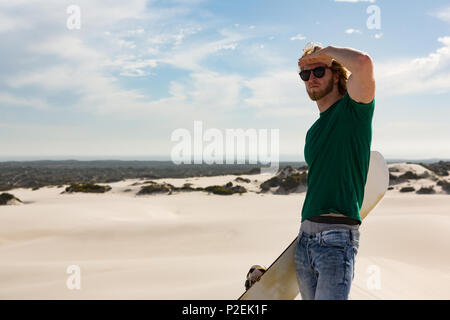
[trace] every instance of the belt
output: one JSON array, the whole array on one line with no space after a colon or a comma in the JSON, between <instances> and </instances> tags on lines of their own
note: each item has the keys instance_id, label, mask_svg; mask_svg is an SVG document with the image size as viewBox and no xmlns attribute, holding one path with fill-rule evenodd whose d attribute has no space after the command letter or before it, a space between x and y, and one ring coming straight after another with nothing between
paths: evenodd
<instances>
[{"instance_id":1,"label":"belt","mask_svg":"<svg viewBox=\"0 0 450 320\"><path fill-rule=\"evenodd\" d=\"M361 223L358 220L349 218L348 217L328 216L316 216L306 219L314 222L321 223L334 224L338 224L357 225Z\"/></svg>"}]
</instances>

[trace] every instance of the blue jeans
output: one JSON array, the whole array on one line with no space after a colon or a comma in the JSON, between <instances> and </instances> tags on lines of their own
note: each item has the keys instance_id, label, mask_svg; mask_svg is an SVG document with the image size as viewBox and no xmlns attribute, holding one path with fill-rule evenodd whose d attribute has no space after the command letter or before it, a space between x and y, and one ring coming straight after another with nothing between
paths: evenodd
<instances>
[{"instance_id":1,"label":"blue jeans","mask_svg":"<svg viewBox=\"0 0 450 320\"><path fill-rule=\"evenodd\" d=\"M302 231L299 232L298 241L295 254L295 267L301 296L303 300L347 300L354 275L355 256L359 247L359 230L337 229L332 229L318 233L308 234Z\"/></svg>"}]
</instances>

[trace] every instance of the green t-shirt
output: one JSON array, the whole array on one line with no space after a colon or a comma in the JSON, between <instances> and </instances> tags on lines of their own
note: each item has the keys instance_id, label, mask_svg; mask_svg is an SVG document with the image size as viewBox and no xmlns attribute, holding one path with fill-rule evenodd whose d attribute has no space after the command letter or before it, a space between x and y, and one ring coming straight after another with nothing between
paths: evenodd
<instances>
[{"instance_id":1,"label":"green t-shirt","mask_svg":"<svg viewBox=\"0 0 450 320\"><path fill-rule=\"evenodd\" d=\"M319 118L307 132L304 153L305 160L308 166L307 185L306 195L302 210L302 222L306 219L331 212L342 214L350 218L361 221L360 212L364 196L364 191L369 165L372 134L372 121L375 103L375 98L371 103L361 104L353 101L347 93L321 114Z\"/></svg>"}]
</instances>

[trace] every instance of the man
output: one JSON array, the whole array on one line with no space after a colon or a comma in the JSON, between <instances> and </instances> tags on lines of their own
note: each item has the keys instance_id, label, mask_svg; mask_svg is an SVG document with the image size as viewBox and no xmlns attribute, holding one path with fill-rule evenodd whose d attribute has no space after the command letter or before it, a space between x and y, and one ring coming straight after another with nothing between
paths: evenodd
<instances>
[{"instance_id":1,"label":"man","mask_svg":"<svg viewBox=\"0 0 450 320\"><path fill-rule=\"evenodd\" d=\"M372 60L367 54L354 49L329 46L324 48L313 44L306 47L298 63L301 71L300 76L305 85L309 97L317 103L320 116L307 132L304 152L305 160L308 165L307 190L302 210L302 218L295 255L296 272L302 299L307 300L314 299L347 300L354 276L355 257L359 246L359 227L361 220L359 212L363 201L365 184L368 171L372 133L372 121L374 106L375 85Z\"/></svg>"}]
</instances>

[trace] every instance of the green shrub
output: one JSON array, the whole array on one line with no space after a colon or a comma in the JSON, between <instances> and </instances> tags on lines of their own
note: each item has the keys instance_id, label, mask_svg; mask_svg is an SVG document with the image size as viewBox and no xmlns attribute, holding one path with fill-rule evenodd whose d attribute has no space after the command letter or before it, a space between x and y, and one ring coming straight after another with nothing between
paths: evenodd
<instances>
[{"instance_id":1,"label":"green shrub","mask_svg":"<svg viewBox=\"0 0 450 320\"><path fill-rule=\"evenodd\" d=\"M414 187L404 187L400 189L400 192L413 192L415 191Z\"/></svg>"},{"instance_id":2,"label":"green shrub","mask_svg":"<svg viewBox=\"0 0 450 320\"><path fill-rule=\"evenodd\" d=\"M265 181L260 185L260 187L263 191L267 191L271 188L273 187L277 187L280 185L280 181L279 181L278 177L274 176L276 177L272 177L272 178Z\"/></svg>"},{"instance_id":3,"label":"green shrub","mask_svg":"<svg viewBox=\"0 0 450 320\"><path fill-rule=\"evenodd\" d=\"M226 195L230 195L234 193L232 189L223 186L219 186L215 185L213 186L209 186L204 189L206 191L214 193L212 194Z\"/></svg>"},{"instance_id":4,"label":"green shrub","mask_svg":"<svg viewBox=\"0 0 450 320\"><path fill-rule=\"evenodd\" d=\"M137 195L141 195L157 193L164 193L172 191L172 187L171 189L170 185L162 184L152 184L150 185L141 187L141 189L137 194Z\"/></svg>"},{"instance_id":5,"label":"green shrub","mask_svg":"<svg viewBox=\"0 0 450 320\"><path fill-rule=\"evenodd\" d=\"M427 188L426 187L422 187L417 191L415 192L418 194L435 194L436 192L433 187L432 185L431 187Z\"/></svg>"},{"instance_id":6,"label":"green shrub","mask_svg":"<svg viewBox=\"0 0 450 320\"><path fill-rule=\"evenodd\" d=\"M285 178L280 182L280 186L286 190L290 190L298 187L299 185L304 184L306 185L306 173L295 173L291 175L290 175Z\"/></svg>"},{"instance_id":7,"label":"green shrub","mask_svg":"<svg viewBox=\"0 0 450 320\"><path fill-rule=\"evenodd\" d=\"M66 187L65 191L69 193L75 192L94 193L103 193L108 191L111 190L111 186L103 186L90 183L82 184L78 184L74 183L76 184L72 184L68 187Z\"/></svg>"},{"instance_id":8,"label":"green shrub","mask_svg":"<svg viewBox=\"0 0 450 320\"><path fill-rule=\"evenodd\" d=\"M415 179L413 180L421 179L421 177L411 171L408 171L402 175L401 175L397 178L402 179Z\"/></svg>"},{"instance_id":9,"label":"green shrub","mask_svg":"<svg viewBox=\"0 0 450 320\"><path fill-rule=\"evenodd\" d=\"M11 200L15 199L20 202L22 202L21 200L17 198L13 195L9 193L4 193L0 194L0 205L5 205Z\"/></svg>"},{"instance_id":10,"label":"green shrub","mask_svg":"<svg viewBox=\"0 0 450 320\"><path fill-rule=\"evenodd\" d=\"M442 190L446 192L448 194L450 194L450 183L445 180L439 180L437 184L437 185L442 187Z\"/></svg>"},{"instance_id":11,"label":"green shrub","mask_svg":"<svg viewBox=\"0 0 450 320\"><path fill-rule=\"evenodd\" d=\"M239 177L238 177L234 180L238 182L250 183L250 179Z\"/></svg>"}]
</instances>

